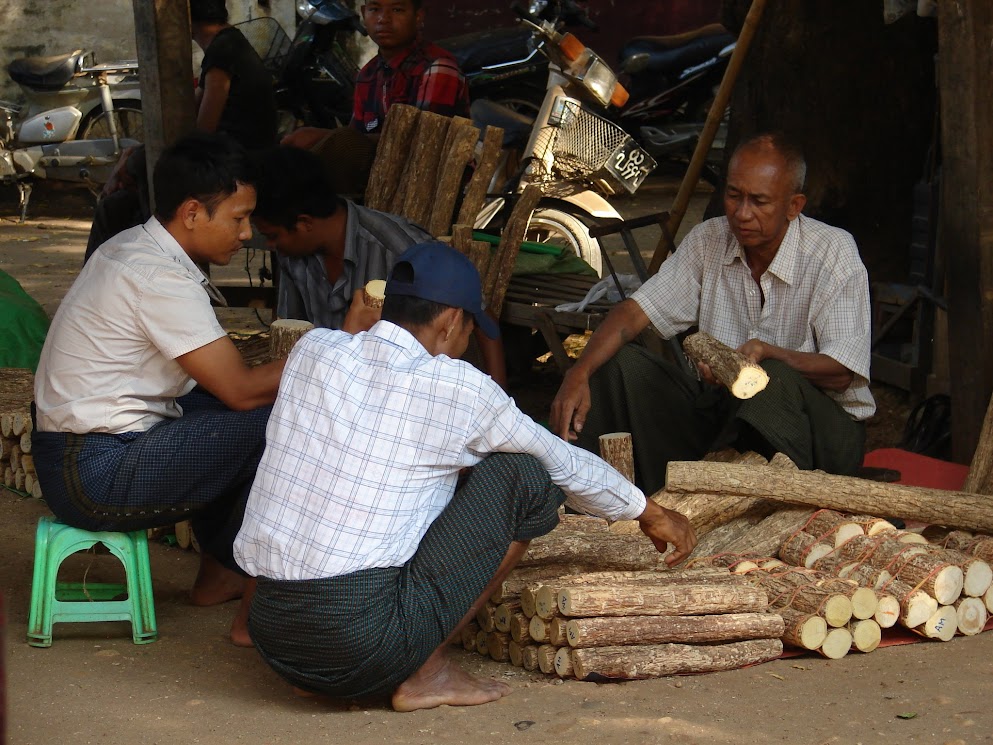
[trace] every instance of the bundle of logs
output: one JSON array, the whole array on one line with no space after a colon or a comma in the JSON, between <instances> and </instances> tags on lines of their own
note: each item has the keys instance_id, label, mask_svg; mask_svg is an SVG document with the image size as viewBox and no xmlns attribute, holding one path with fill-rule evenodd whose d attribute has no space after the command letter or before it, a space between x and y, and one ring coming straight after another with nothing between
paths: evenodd
<instances>
[{"instance_id":1,"label":"bundle of logs","mask_svg":"<svg viewBox=\"0 0 993 745\"><path fill-rule=\"evenodd\" d=\"M0 368L0 477L3 485L22 493L41 499L41 488L37 479L32 453L31 440L32 422L30 414L30 403L33 398L34 376L30 370L15 368Z\"/></svg>"},{"instance_id":2,"label":"bundle of logs","mask_svg":"<svg viewBox=\"0 0 993 745\"><path fill-rule=\"evenodd\" d=\"M769 611L766 591L720 567L669 571L647 539L610 535L605 522L588 517L564 516L563 524L548 536L535 540L519 566L462 633L463 648L521 667L578 680L641 679L683 673L725 670L774 659L782 653L783 618Z\"/></svg>"}]
</instances>

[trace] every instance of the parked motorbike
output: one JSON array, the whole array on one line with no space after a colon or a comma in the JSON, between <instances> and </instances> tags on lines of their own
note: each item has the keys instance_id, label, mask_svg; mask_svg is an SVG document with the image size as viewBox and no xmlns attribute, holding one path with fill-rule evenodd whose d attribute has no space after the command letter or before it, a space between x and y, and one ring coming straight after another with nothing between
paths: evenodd
<instances>
[{"instance_id":1,"label":"parked motorbike","mask_svg":"<svg viewBox=\"0 0 993 745\"><path fill-rule=\"evenodd\" d=\"M537 114L545 94L549 60L535 46L531 29L519 23L511 27L472 32L439 40L438 45L453 53L468 83L471 100L485 99L499 103L531 116ZM586 12L572 0L531 0L526 12L529 17L549 22L558 30L578 26L597 28Z\"/></svg>"},{"instance_id":2,"label":"parked motorbike","mask_svg":"<svg viewBox=\"0 0 993 745\"><path fill-rule=\"evenodd\" d=\"M124 148L138 143L142 135L141 103L136 60L96 64L92 53L76 50L70 54L16 59L8 65L8 73L25 94L26 103L22 105L0 100L0 180L16 184L20 192L20 220L25 220L31 193L30 178L42 178L82 182L94 187L106 180Z\"/></svg>"},{"instance_id":3,"label":"parked motorbike","mask_svg":"<svg viewBox=\"0 0 993 745\"><path fill-rule=\"evenodd\" d=\"M623 107L629 95L609 66L571 33L560 33L551 22L525 16L521 21L531 30L534 44L549 60L546 94L534 121L497 104L480 99L472 105L473 120L481 127L492 123L504 127L508 141L527 133L517 176L502 189L506 195L488 204L475 222L478 230L487 227L503 211L510 195L523 191L530 184L539 184L545 195L530 223L526 240L564 244L602 274L601 256L594 240L590 236L588 223L622 217L605 198L619 193L634 193L657 163L635 140L609 119L609 109Z\"/></svg>"}]
</instances>

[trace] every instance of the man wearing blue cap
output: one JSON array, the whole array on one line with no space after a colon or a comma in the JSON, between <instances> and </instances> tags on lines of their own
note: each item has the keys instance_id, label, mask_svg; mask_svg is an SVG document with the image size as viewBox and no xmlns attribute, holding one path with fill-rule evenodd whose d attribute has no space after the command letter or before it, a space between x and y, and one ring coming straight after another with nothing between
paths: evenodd
<instances>
[{"instance_id":1,"label":"man wearing blue cap","mask_svg":"<svg viewBox=\"0 0 993 745\"><path fill-rule=\"evenodd\" d=\"M687 519L656 504L598 457L566 443L525 416L491 378L459 360L475 324L493 338L499 329L483 309L479 274L468 259L444 243L417 243L398 257L388 281L381 321L358 335L318 328L301 338L290 355L268 426L267 443L235 546L238 563L258 580L250 618L251 638L267 663L299 690L342 698L390 694L394 709L406 711L443 705L479 705L511 693L506 683L470 676L451 662L445 650L523 555L530 540L555 528L560 503L612 520L635 519L660 551L676 546L667 563L676 564L690 553L696 541Z\"/></svg>"}]
</instances>

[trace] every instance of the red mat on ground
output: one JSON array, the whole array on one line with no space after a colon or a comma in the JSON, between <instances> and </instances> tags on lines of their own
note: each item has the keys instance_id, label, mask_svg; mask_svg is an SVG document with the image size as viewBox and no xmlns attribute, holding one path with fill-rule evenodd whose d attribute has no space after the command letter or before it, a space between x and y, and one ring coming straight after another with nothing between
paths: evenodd
<instances>
[{"instance_id":1,"label":"red mat on ground","mask_svg":"<svg viewBox=\"0 0 993 745\"><path fill-rule=\"evenodd\" d=\"M902 475L896 483L906 485L942 489L956 491L961 489L968 473L969 467L896 448L881 448L867 453L863 462L864 466L895 469Z\"/></svg>"}]
</instances>

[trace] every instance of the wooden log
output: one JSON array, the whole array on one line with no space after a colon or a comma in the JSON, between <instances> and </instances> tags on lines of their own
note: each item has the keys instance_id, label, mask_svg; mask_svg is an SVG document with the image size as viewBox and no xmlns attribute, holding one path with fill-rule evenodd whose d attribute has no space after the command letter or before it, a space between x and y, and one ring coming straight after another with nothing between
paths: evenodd
<instances>
[{"instance_id":1,"label":"wooden log","mask_svg":"<svg viewBox=\"0 0 993 745\"><path fill-rule=\"evenodd\" d=\"M483 134L482 143L477 153L476 165L462 201L457 221L459 223L470 225L474 223L485 202L490 183L497 167L502 147L504 132L500 127L487 126Z\"/></svg>"},{"instance_id":2,"label":"wooden log","mask_svg":"<svg viewBox=\"0 0 993 745\"><path fill-rule=\"evenodd\" d=\"M471 621L461 630L461 642L464 650L468 652L476 652L476 637L480 630L478 625L475 621Z\"/></svg>"},{"instance_id":3,"label":"wooden log","mask_svg":"<svg viewBox=\"0 0 993 745\"><path fill-rule=\"evenodd\" d=\"M530 583L521 589L520 597L521 609L525 616L529 618L536 617L536 595L538 591L542 586L540 583Z\"/></svg>"},{"instance_id":4,"label":"wooden log","mask_svg":"<svg viewBox=\"0 0 993 745\"><path fill-rule=\"evenodd\" d=\"M26 433L32 432L32 424L29 411L16 411L11 413L11 434L15 437L19 439Z\"/></svg>"},{"instance_id":5,"label":"wooden log","mask_svg":"<svg viewBox=\"0 0 993 745\"><path fill-rule=\"evenodd\" d=\"M541 644L537 649L538 668L545 674L553 674L555 658L559 648L549 644Z\"/></svg>"},{"instance_id":6,"label":"wooden log","mask_svg":"<svg viewBox=\"0 0 993 745\"><path fill-rule=\"evenodd\" d=\"M646 679L678 674L706 672L734 669L775 659L782 654L782 642L777 639L761 639L710 645L693 645L671 644L593 648L572 650L572 658L575 675L580 680Z\"/></svg>"},{"instance_id":7,"label":"wooden log","mask_svg":"<svg viewBox=\"0 0 993 745\"><path fill-rule=\"evenodd\" d=\"M923 624L911 630L927 638L935 639L946 642L951 640L955 635L958 629L957 612L955 606L938 606L938 608Z\"/></svg>"},{"instance_id":8,"label":"wooden log","mask_svg":"<svg viewBox=\"0 0 993 745\"><path fill-rule=\"evenodd\" d=\"M566 626L566 636L569 646L577 648L666 643L707 643L762 638L780 638L784 632L783 617L775 613L732 613L726 614L695 616L642 616L581 618L569 620Z\"/></svg>"},{"instance_id":9,"label":"wooden log","mask_svg":"<svg viewBox=\"0 0 993 745\"><path fill-rule=\"evenodd\" d=\"M902 563L914 555L922 555L928 553L927 549L920 545L903 543L888 536L890 534L881 534L873 537L857 536L835 549L835 553L842 558L869 564L877 568L888 569L897 564Z\"/></svg>"},{"instance_id":10,"label":"wooden log","mask_svg":"<svg viewBox=\"0 0 993 745\"><path fill-rule=\"evenodd\" d=\"M522 667L527 671L532 672L538 668L539 659L538 658L538 645L534 644L530 644L523 647L521 651L522 661Z\"/></svg>"},{"instance_id":11,"label":"wooden log","mask_svg":"<svg viewBox=\"0 0 993 745\"><path fill-rule=\"evenodd\" d=\"M563 616L605 616L670 615L675 616L764 611L768 604L766 593L760 588L750 585L691 585L666 586L588 587L563 589L558 596L559 609Z\"/></svg>"},{"instance_id":12,"label":"wooden log","mask_svg":"<svg viewBox=\"0 0 993 745\"><path fill-rule=\"evenodd\" d=\"M894 580L890 582L884 587L884 591L896 597L900 604L900 609L899 623L909 629L913 629L925 623L938 609L938 602L924 591L912 587L902 582Z\"/></svg>"},{"instance_id":13,"label":"wooden log","mask_svg":"<svg viewBox=\"0 0 993 745\"><path fill-rule=\"evenodd\" d=\"M846 519L842 514L832 510L819 510L813 514L805 527L804 531L814 536L819 542L830 543L834 548L856 536L860 536L865 534L862 526L856 522Z\"/></svg>"},{"instance_id":14,"label":"wooden log","mask_svg":"<svg viewBox=\"0 0 993 745\"><path fill-rule=\"evenodd\" d=\"M567 532L569 531L585 533L605 533L609 532L609 526L606 520L595 516L579 514L563 514L559 516L559 523L556 527L557 531Z\"/></svg>"},{"instance_id":15,"label":"wooden log","mask_svg":"<svg viewBox=\"0 0 993 745\"><path fill-rule=\"evenodd\" d=\"M955 549L980 558L993 565L993 537L982 535L976 535L963 531L952 531L947 537L944 544L946 548Z\"/></svg>"},{"instance_id":16,"label":"wooden log","mask_svg":"<svg viewBox=\"0 0 993 745\"><path fill-rule=\"evenodd\" d=\"M500 632L509 633L510 629L511 619L514 615L520 612L521 605L519 600L515 601L508 601L500 604L495 607L493 619L495 630Z\"/></svg>"},{"instance_id":17,"label":"wooden log","mask_svg":"<svg viewBox=\"0 0 993 745\"><path fill-rule=\"evenodd\" d=\"M497 317L499 316L515 262L533 212L542 196L541 188L533 184L528 186L517 198L501 234L501 239L487 275L485 285L488 310Z\"/></svg>"},{"instance_id":18,"label":"wooden log","mask_svg":"<svg viewBox=\"0 0 993 745\"><path fill-rule=\"evenodd\" d=\"M682 493L723 493L835 509L847 512L874 512L885 517L895 517L985 532L993 531L993 510L989 510L989 498L982 495L883 483L843 476L782 469L751 469L736 465L687 461L671 461L667 468L667 491Z\"/></svg>"},{"instance_id":19,"label":"wooden log","mask_svg":"<svg viewBox=\"0 0 993 745\"><path fill-rule=\"evenodd\" d=\"M849 624L848 629L852 637L851 648L855 649L860 652L867 653L874 651L879 645L881 641L881 632L879 624L875 620L869 619L854 620Z\"/></svg>"},{"instance_id":20,"label":"wooden log","mask_svg":"<svg viewBox=\"0 0 993 745\"><path fill-rule=\"evenodd\" d=\"M21 457L21 452L19 444L14 444L11 448L9 456L9 462L10 466L15 472L21 469L20 461Z\"/></svg>"},{"instance_id":21,"label":"wooden log","mask_svg":"<svg viewBox=\"0 0 993 745\"><path fill-rule=\"evenodd\" d=\"M963 584L962 593L967 596L974 597L982 597L993 582L993 569L988 562L960 551L937 548L929 545L929 555L960 567L963 572ZM25 457L22 455L22 464Z\"/></svg>"},{"instance_id":22,"label":"wooden log","mask_svg":"<svg viewBox=\"0 0 993 745\"><path fill-rule=\"evenodd\" d=\"M530 618L529 622L528 631L529 635L534 642L548 644L551 637L551 619L544 619L536 615Z\"/></svg>"},{"instance_id":23,"label":"wooden log","mask_svg":"<svg viewBox=\"0 0 993 745\"><path fill-rule=\"evenodd\" d=\"M26 454L31 453L32 447L32 440L31 431L24 431L20 437L19 441L19 445L22 453Z\"/></svg>"},{"instance_id":24,"label":"wooden log","mask_svg":"<svg viewBox=\"0 0 993 745\"><path fill-rule=\"evenodd\" d=\"M487 601L477 612L475 617L477 623L482 631L488 633L495 631L495 624L494 620L495 610L495 606L491 603Z\"/></svg>"},{"instance_id":25,"label":"wooden log","mask_svg":"<svg viewBox=\"0 0 993 745\"><path fill-rule=\"evenodd\" d=\"M806 613L788 608L783 608L778 611L784 622L784 631L781 637L782 641L791 646L812 651L818 649L823 643L827 636L828 628L826 621L820 615Z\"/></svg>"},{"instance_id":26,"label":"wooden log","mask_svg":"<svg viewBox=\"0 0 993 745\"><path fill-rule=\"evenodd\" d=\"M895 533L896 540L903 543L927 545L928 540L918 533L909 531L896 530Z\"/></svg>"},{"instance_id":27,"label":"wooden log","mask_svg":"<svg viewBox=\"0 0 993 745\"><path fill-rule=\"evenodd\" d=\"M530 634L529 628L531 619L526 616L521 612L517 612L511 616L509 627L509 632L513 640L522 646L531 643L533 640Z\"/></svg>"},{"instance_id":28,"label":"wooden log","mask_svg":"<svg viewBox=\"0 0 993 745\"><path fill-rule=\"evenodd\" d=\"M802 531L794 534L784 542L779 552L779 558L788 564L809 568L819 559L831 553L835 549L832 545L819 542L816 537Z\"/></svg>"},{"instance_id":29,"label":"wooden log","mask_svg":"<svg viewBox=\"0 0 993 745\"><path fill-rule=\"evenodd\" d=\"M883 518L867 515L852 515L849 519L859 524L867 536L874 536L881 533L894 532L896 529L892 523Z\"/></svg>"},{"instance_id":30,"label":"wooden log","mask_svg":"<svg viewBox=\"0 0 993 745\"><path fill-rule=\"evenodd\" d=\"M751 552L763 556L775 556L785 541L802 527L813 513L812 509L805 507L782 506L774 512L763 519L739 538L725 545L723 550L733 553Z\"/></svg>"},{"instance_id":31,"label":"wooden log","mask_svg":"<svg viewBox=\"0 0 993 745\"><path fill-rule=\"evenodd\" d=\"M983 597L983 600L988 612L993 614L993 587L991 587Z\"/></svg>"},{"instance_id":32,"label":"wooden log","mask_svg":"<svg viewBox=\"0 0 993 745\"><path fill-rule=\"evenodd\" d=\"M31 494L33 490L34 485L35 477L34 473L29 471L24 471L24 482L23 489L26 493Z\"/></svg>"},{"instance_id":33,"label":"wooden log","mask_svg":"<svg viewBox=\"0 0 993 745\"><path fill-rule=\"evenodd\" d=\"M433 200L430 206L430 216L426 224L427 232L433 235L440 235L447 232L453 223L455 206L462 191L463 180L467 167L471 161L476 143L479 137L479 131L470 120L454 117L450 126L437 179Z\"/></svg>"},{"instance_id":34,"label":"wooden log","mask_svg":"<svg viewBox=\"0 0 993 745\"><path fill-rule=\"evenodd\" d=\"M410 146L421 112L419 108L404 104L395 104L390 106L384 124L365 192L365 207L389 212L402 177Z\"/></svg>"},{"instance_id":35,"label":"wooden log","mask_svg":"<svg viewBox=\"0 0 993 745\"><path fill-rule=\"evenodd\" d=\"M192 544L192 526L191 521L186 520L175 523L175 535L178 546L182 549L189 549Z\"/></svg>"},{"instance_id":36,"label":"wooden log","mask_svg":"<svg viewBox=\"0 0 993 745\"><path fill-rule=\"evenodd\" d=\"M497 631L493 631L486 634L486 644L488 656L492 659L499 662L505 662L509 660L509 645L511 640L509 634Z\"/></svg>"},{"instance_id":37,"label":"wooden log","mask_svg":"<svg viewBox=\"0 0 993 745\"><path fill-rule=\"evenodd\" d=\"M640 570L657 568L665 565L663 557L649 540L643 536L628 536L607 534L561 533L554 531L532 541L520 563L522 567L537 565L570 563L608 570Z\"/></svg>"},{"instance_id":38,"label":"wooden log","mask_svg":"<svg viewBox=\"0 0 993 745\"><path fill-rule=\"evenodd\" d=\"M20 468L29 474L36 474L35 464L34 466L33 456L22 451L22 453L19 460Z\"/></svg>"},{"instance_id":39,"label":"wooden log","mask_svg":"<svg viewBox=\"0 0 993 745\"><path fill-rule=\"evenodd\" d=\"M493 594L489 600L496 605L511 599L517 599L524 587L539 580L557 578L578 573L587 569L577 564L548 564L544 565L515 568L510 575Z\"/></svg>"},{"instance_id":40,"label":"wooden log","mask_svg":"<svg viewBox=\"0 0 993 745\"><path fill-rule=\"evenodd\" d=\"M772 506L770 502L760 502L750 506L747 511L721 525L717 525L701 536L691 555L692 558L730 552L729 546L744 544L745 538L754 528L758 524L767 517ZM746 553L753 554L749 548Z\"/></svg>"},{"instance_id":41,"label":"wooden log","mask_svg":"<svg viewBox=\"0 0 993 745\"><path fill-rule=\"evenodd\" d=\"M829 630L822 645L817 650L817 652L828 659L840 659L847 655L852 646L852 636L847 627L837 627Z\"/></svg>"},{"instance_id":42,"label":"wooden log","mask_svg":"<svg viewBox=\"0 0 993 745\"><path fill-rule=\"evenodd\" d=\"M315 327L311 322L293 319L276 319L270 326L270 359L276 360L288 357L296 341Z\"/></svg>"},{"instance_id":43,"label":"wooden log","mask_svg":"<svg viewBox=\"0 0 993 745\"><path fill-rule=\"evenodd\" d=\"M707 364L715 378L731 392L737 399L748 399L765 389L770 378L763 368L739 352L729 347L705 332L697 332L686 337L682 345L684 350L693 362Z\"/></svg>"},{"instance_id":44,"label":"wooden log","mask_svg":"<svg viewBox=\"0 0 993 745\"><path fill-rule=\"evenodd\" d=\"M834 627L845 627L852 616L851 600L843 594L829 591L811 585L799 586L788 581L758 572L747 576L767 590L770 608L788 607L801 612L819 615L824 618L828 625Z\"/></svg>"},{"instance_id":45,"label":"wooden log","mask_svg":"<svg viewBox=\"0 0 993 745\"><path fill-rule=\"evenodd\" d=\"M363 304L367 307L379 309L383 306L385 299L385 291L386 283L385 279L372 279L367 282L363 288Z\"/></svg>"},{"instance_id":46,"label":"wooden log","mask_svg":"<svg viewBox=\"0 0 993 745\"><path fill-rule=\"evenodd\" d=\"M988 619L988 612L982 599L977 597L962 597L954 603L957 616L957 631L964 635L975 635L981 632L984 628Z\"/></svg>"},{"instance_id":47,"label":"wooden log","mask_svg":"<svg viewBox=\"0 0 993 745\"><path fill-rule=\"evenodd\" d=\"M877 609L873 618L881 628L890 628L898 622L901 610L899 600L893 595L888 592L877 593Z\"/></svg>"},{"instance_id":48,"label":"wooden log","mask_svg":"<svg viewBox=\"0 0 993 745\"><path fill-rule=\"evenodd\" d=\"M4 485L10 487L14 487L14 470L8 465L4 467Z\"/></svg>"},{"instance_id":49,"label":"wooden log","mask_svg":"<svg viewBox=\"0 0 993 745\"><path fill-rule=\"evenodd\" d=\"M36 479L34 483L33 487L31 491L31 496L36 499L43 499L43 495L41 486L40 482Z\"/></svg>"},{"instance_id":50,"label":"wooden log","mask_svg":"<svg viewBox=\"0 0 993 745\"><path fill-rule=\"evenodd\" d=\"M25 472L19 468L14 472L14 488L19 491L24 491Z\"/></svg>"},{"instance_id":51,"label":"wooden log","mask_svg":"<svg viewBox=\"0 0 993 745\"><path fill-rule=\"evenodd\" d=\"M509 660L512 665L516 667L523 667L523 645L512 639L508 646Z\"/></svg>"},{"instance_id":52,"label":"wooden log","mask_svg":"<svg viewBox=\"0 0 993 745\"><path fill-rule=\"evenodd\" d=\"M895 577L906 584L920 588L935 598L940 605L950 605L961 595L963 584L963 573L961 568L925 554L909 556L898 564L893 572Z\"/></svg>"},{"instance_id":53,"label":"wooden log","mask_svg":"<svg viewBox=\"0 0 993 745\"><path fill-rule=\"evenodd\" d=\"M575 677L574 668L572 660L572 648L565 646L559 648L556 654L554 662L554 672L562 679Z\"/></svg>"},{"instance_id":54,"label":"wooden log","mask_svg":"<svg viewBox=\"0 0 993 745\"><path fill-rule=\"evenodd\" d=\"M618 471L632 484L635 480L634 459L631 432L617 432L602 435L598 438L601 458Z\"/></svg>"},{"instance_id":55,"label":"wooden log","mask_svg":"<svg viewBox=\"0 0 993 745\"><path fill-rule=\"evenodd\" d=\"M555 646L559 647L568 645L567 632L567 620L559 616L549 619L549 643Z\"/></svg>"},{"instance_id":56,"label":"wooden log","mask_svg":"<svg viewBox=\"0 0 993 745\"><path fill-rule=\"evenodd\" d=\"M485 657L489 657L488 642L488 637L491 632L487 632L481 629L477 632L476 639L476 652Z\"/></svg>"}]
</instances>

